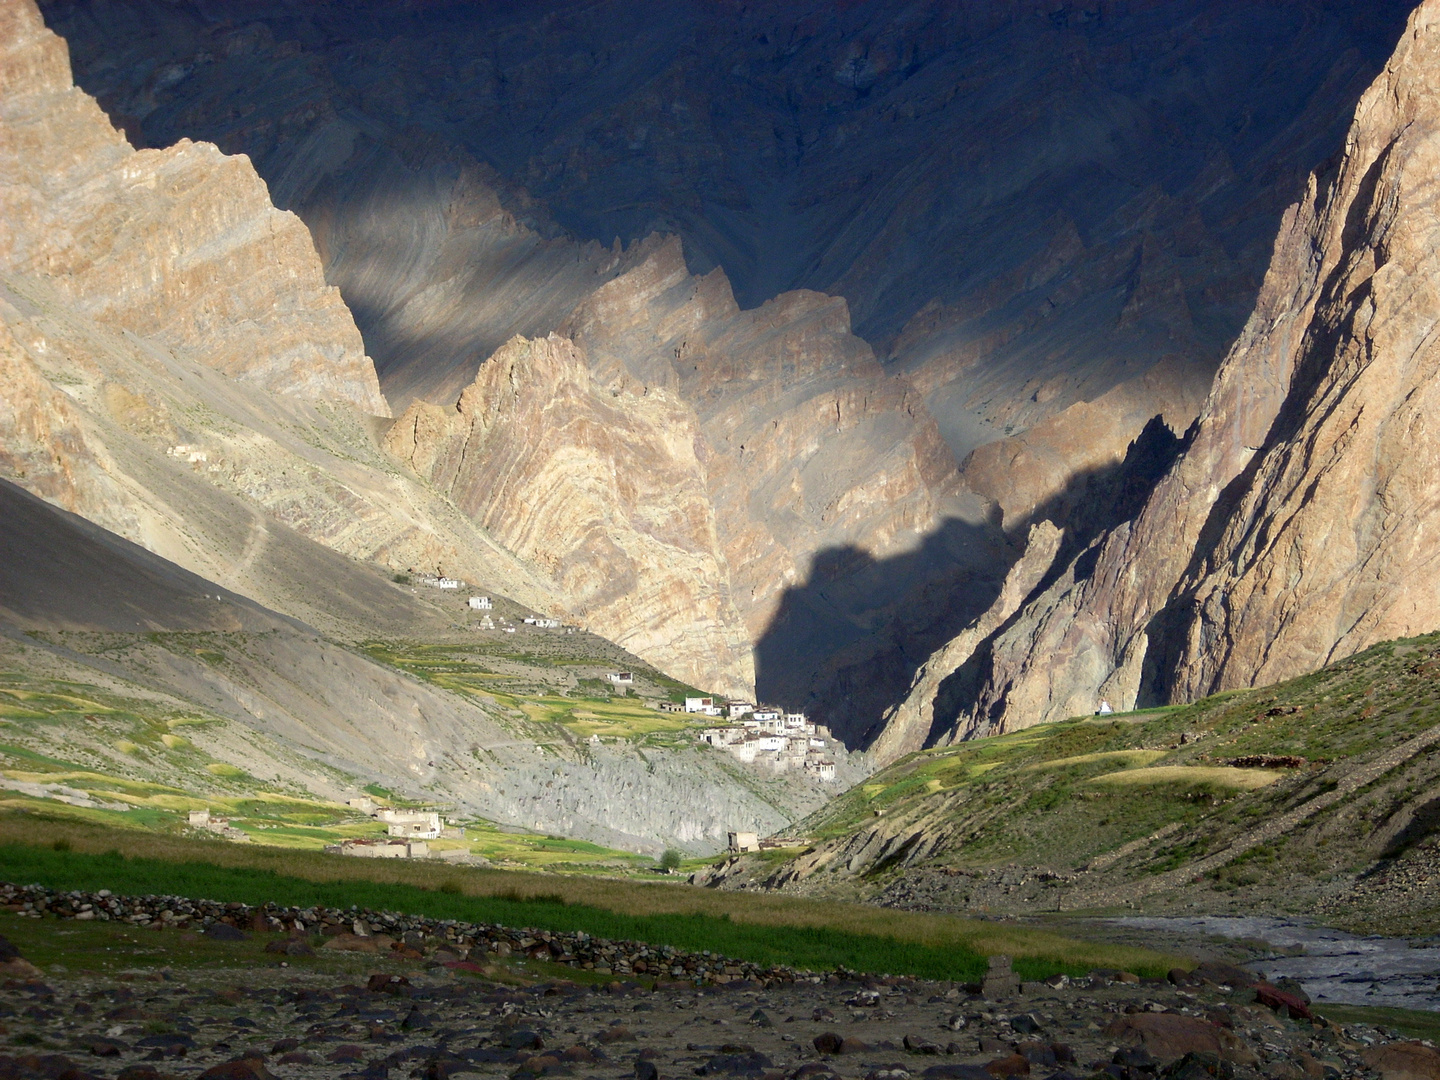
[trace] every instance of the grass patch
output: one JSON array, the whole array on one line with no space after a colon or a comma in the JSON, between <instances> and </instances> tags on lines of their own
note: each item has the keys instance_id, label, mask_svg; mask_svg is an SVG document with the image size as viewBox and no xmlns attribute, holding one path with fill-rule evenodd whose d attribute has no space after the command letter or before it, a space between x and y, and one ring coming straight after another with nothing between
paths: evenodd
<instances>
[{"instance_id":1,"label":"grass patch","mask_svg":"<svg viewBox=\"0 0 1440 1080\"><path fill-rule=\"evenodd\" d=\"M1117 786L1173 785L1195 787L1212 787L1243 791L1252 791L1276 782L1282 775L1279 771L1253 768L1191 766L1157 766L1105 774L1091 779L1090 783Z\"/></svg>"},{"instance_id":2,"label":"grass patch","mask_svg":"<svg viewBox=\"0 0 1440 1080\"><path fill-rule=\"evenodd\" d=\"M1167 752L1162 750L1144 750L1137 749L1100 752L1046 760L1027 766L1025 771L1043 771L1101 762L1100 763L1144 766L1165 756Z\"/></svg>"},{"instance_id":3,"label":"grass patch","mask_svg":"<svg viewBox=\"0 0 1440 1080\"><path fill-rule=\"evenodd\" d=\"M110 889L131 894L174 893L213 899L348 907L353 905L432 916L563 930L713 952L759 963L826 969L841 965L864 971L971 980L981 974L986 954L1009 953L1024 977L1037 978L1056 972L1077 974L1095 967L1120 967L1146 974L1161 974L1180 959L1147 950L1083 942L1040 930L940 916L789 897L716 892L692 887L577 876L543 875L293 853L282 849L150 836L56 822L0 816L0 876L23 882L37 881L58 888ZM71 841L72 851L54 851L53 842L63 837Z\"/></svg>"},{"instance_id":4,"label":"grass patch","mask_svg":"<svg viewBox=\"0 0 1440 1080\"><path fill-rule=\"evenodd\" d=\"M1373 1027L1391 1029L1405 1036L1416 1039L1428 1039L1440 1043L1440 1013L1396 1008L1320 1003L1312 1003L1312 1010L1330 1021L1347 1025L1367 1025Z\"/></svg>"}]
</instances>

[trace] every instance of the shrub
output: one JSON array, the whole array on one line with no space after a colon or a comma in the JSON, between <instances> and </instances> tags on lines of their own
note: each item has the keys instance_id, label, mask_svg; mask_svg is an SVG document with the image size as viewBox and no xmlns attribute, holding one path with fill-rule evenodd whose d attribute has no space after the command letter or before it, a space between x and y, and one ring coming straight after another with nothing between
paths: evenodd
<instances>
[{"instance_id":1,"label":"shrub","mask_svg":"<svg viewBox=\"0 0 1440 1080\"><path fill-rule=\"evenodd\" d=\"M672 848L667 848L662 855L659 861L660 867L668 872L678 869L682 861L682 857L679 851Z\"/></svg>"}]
</instances>

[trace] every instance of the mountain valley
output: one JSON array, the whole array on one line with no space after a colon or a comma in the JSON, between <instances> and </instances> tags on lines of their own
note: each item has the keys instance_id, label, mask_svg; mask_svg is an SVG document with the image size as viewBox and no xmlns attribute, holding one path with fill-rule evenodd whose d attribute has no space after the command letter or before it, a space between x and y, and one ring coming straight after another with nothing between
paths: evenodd
<instances>
[{"instance_id":1,"label":"mountain valley","mask_svg":"<svg viewBox=\"0 0 1440 1080\"><path fill-rule=\"evenodd\" d=\"M1439 616L1428 587L1440 502L1433 464L1440 270L1432 190L1440 164L1440 2L1109 0L646 5L624 0L494 4L231 0L0 0L0 830L40 822L57 837L161 836L180 850L287 848L326 866L402 835L386 814L440 815L413 872L429 892L536 871L663 893L706 909L863 913L867 935L899 910L1067 926L1097 917L1287 917L1383 935L1436 933Z\"/></svg>"},{"instance_id":2,"label":"mountain valley","mask_svg":"<svg viewBox=\"0 0 1440 1080\"><path fill-rule=\"evenodd\" d=\"M1074 535L1113 527L1112 494L1168 468L1127 469L1126 456L1156 418L1177 440L1198 414L1218 361L1250 312L1284 208L1303 192L1305 176L1338 150L1355 101L1393 48L1407 5L1265 5L1259 19L1238 8L1174 5L1163 16L1069 3L1040 18L1024 4L871 6L836 19L806 7L740 15L681 4L655 23L642 5L553 4L545 12L442 4L402 16L386 5L131 4L106 6L51 0L42 9L72 46L79 79L138 146L201 138L251 158L277 202L308 224L328 277L352 308L391 404L454 407L485 359L513 338L567 337L602 395L665 388L675 400L628 409L625 424L660 425L698 449L692 462L640 436L684 492L685 524L594 476L631 469L639 449L587 440L587 423L568 424L517 457L514 492L555 483L551 463L582 455L575 489L546 501L560 511L532 529L503 492L470 493L466 512L544 559L605 544L616 582L638 582L623 602L564 565L555 592L595 629L686 680L811 711L858 750L876 744L923 661L992 605L1029 525L1049 517ZM1074 77L1015 78L1029 71L1075 71Z\"/></svg>"}]
</instances>

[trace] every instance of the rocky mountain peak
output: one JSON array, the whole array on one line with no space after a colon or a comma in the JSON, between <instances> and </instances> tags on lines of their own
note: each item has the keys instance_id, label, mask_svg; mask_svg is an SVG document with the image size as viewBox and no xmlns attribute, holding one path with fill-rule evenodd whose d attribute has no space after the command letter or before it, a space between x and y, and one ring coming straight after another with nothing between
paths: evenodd
<instances>
[{"instance_id":1,"label":"rocky mountain peak","mask_svg":"<svg viewBox=\"0 0 1440 1080\"><path fill-rule=\"evenodd\" d=\"M214 145L182 139L169 149L134 151L89 97L72 86L65 44L46 28L32 0L5 0L6 37L0 79L0 121L8 135L0 147L0 173L6 177L0 207L8 226L0 243L0 263L16 272L43 274L100 323L150 338L225 373L283 393L314 399L347 401L374 415L390 415L373 366L339 291L326 283L308 231L296 216L273 208L266 186L245 157L225 156Z\"/></svg>"},{"instance_id":2,"label":"rocky mountain peak","mask_svg":"<svg viewBox=\"0 0 1440 1080\"><path fill-rule=\"evenodd\" d=\"M1440 554L1433 525L1440 503L1431 464L1437 451L1430 421L1440 389L1440 350L1434 339L1440 300L1440 228L1430 210L1440 143L1440 2L1427 0L1414 11L1391 61L1359 101L1340 159L1310 179L1303 198L1286 213L1255 312L1219 371L1189 446L1134 518L1103 537L1053 576L1003 627L949 668L978 670L929 739L997 731L1091 711L1103 697L1120 707L1188 700L1214 691L1289 678L1383 640L1430 630L1440 614L1414 586Z\"/></svg>"}]
</instances>

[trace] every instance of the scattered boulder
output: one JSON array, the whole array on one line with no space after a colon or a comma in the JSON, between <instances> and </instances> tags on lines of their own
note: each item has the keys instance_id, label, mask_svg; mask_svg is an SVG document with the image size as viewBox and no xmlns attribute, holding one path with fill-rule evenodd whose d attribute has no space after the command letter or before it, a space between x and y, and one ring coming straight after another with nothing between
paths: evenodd
<instances>
[{"instance_id":1,"label":"scattered boulder","mask_svg":"<svg viewBox=\"0 0 1440 1080\"><path fill-rule=\"evenodd\" d=\"M1269 983L1262 982L1255 985L1256 1001L1280 1014L1299 1019L1313 1019L1313 1014L1306 1002L1296 995L1284 991Z\"/></svg>"},{"instance_id":2,"label":"scattered boulder","mask_svg":"<svg viewBox=\"0 0 1440 1080\"><path fill-rule=\"evenodd\" d=\"M1385 1080L1440 1080L1440 1052L1419 1042L1396 1043L1368 1048L1361 1054L1365 1063Z\"/></svg>"},{"instance_id":3,"label":"scattered boulder","mask_svg":"<svg viewBox=\"0 0 1440 1080\"><path fill-rule=\"evenodd\" d=\"M1259 980L1254 974L1234 965L1218 961L1206 961L1197 966L1190 974L1192 980L1198 982L1204 981L1220 985L1227 985L1238 988L1254 986Z\"/></svg>"},{"instance_id":4,"label":"scattered boulder","mask_svg":"<svg viewBox=\"0 0 1440 1080\"><path fill-rule=\"evenodd\" d=\"M235 942L248 940L248 935L243 931L227 923L216 921L202 931L203 935L211 940L230 942Z\"/></svg>"},{"instance_id":5,"label":"scattered boulder","mask_svg":"<svg viewBox=\"0 0 1440 1080\"><path fill-rule=\"evenodd\" d=\"M812 1043L816 1051L823 1055L839 1054L843 1040L842 1036L835 1032L823 1032L813 1038Z\"/></svg>"},{"instance_id":6,"label":"scattered boulder","mask_svg":"<svg viewBox=\"0 0 1440 1080\"><path fill-rule=\"evenodd\" d=\"M275 1076L266 1066L262 1059L250 1057L244 1057L215 1065L201 1073L198 1080L275 1080Z\"/></svg>"},{"instance_id":7,"label":"scattered boulder","mask_svg":"<svg viewBox=\"0 0 1440 1080\"><path fill-rule=\"evenodd\" d=\"M1234 1080L1234 1070L1231 1064L1217 1055L1191 1052L1167 1066L1162 1075L1168 1080Z\"/></svg>"},{"instance_id":8,"label":"scattered boulder","mask_svg":"<svg viewBox=\"0 0 1440 1080\"><path fill-rule=\"evenodd\" d=\"M1162 1063L1168 1063L1192 1053L1210 1054L1220 1058L1224 1050L1219 1029L1205 1020L1173 1013L1156 1013L1142 1012L1117 1016L1104 1031L1107 1036L1118 1041L1140 1043L1147 1052Z\"/></svg>"},{"instance_id":9,"label":"scattered boulder","mask_svg":"<svg viewBox=\"0 0 1440 1080\"><path fill-rule=\"evenodd\" d=\"M1022 1054L1014 1053L1005 1057L995 1059L983 1066L984 1071L997 1080L1008 1077L1026 1075L1030 1074L1030 1064Z\"/></svg>"}]
</instances>

